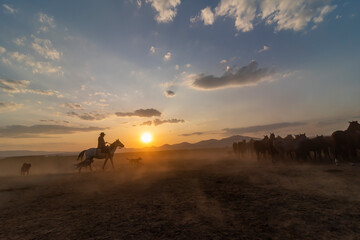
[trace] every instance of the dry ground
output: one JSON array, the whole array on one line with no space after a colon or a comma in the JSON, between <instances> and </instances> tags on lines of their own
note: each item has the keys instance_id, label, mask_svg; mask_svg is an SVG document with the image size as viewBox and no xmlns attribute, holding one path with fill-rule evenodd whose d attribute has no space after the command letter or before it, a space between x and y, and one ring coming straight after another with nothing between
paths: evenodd
<instances>
[{"instance_id":1,"label":"dry ground","mask_svg":"<svg viewBox=\"0 0 360 240\"><path fill-rule=\"evenodd\" d=\"M186 151L150 153L117 154L115 163L117 170L100 171L102 160L95 160L96 171L77 174L74 169L75 157L37 157L0 159L0 239L360 239L360 167L343 164L338 167L329 165L266 164L250 160L240 161L224 151ZM20 166L26 161L32 163L29 177L19 177ZM137 168L129 165L125 157L133 158L142 157L143 165Z\"/></svg>"}]
</instances>

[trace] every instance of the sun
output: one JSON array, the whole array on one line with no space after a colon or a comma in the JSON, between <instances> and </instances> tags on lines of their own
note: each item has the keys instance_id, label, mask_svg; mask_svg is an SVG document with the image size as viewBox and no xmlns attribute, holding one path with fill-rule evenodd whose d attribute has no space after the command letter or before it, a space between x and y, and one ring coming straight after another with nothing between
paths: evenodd
<instances>
[{"instance_id":1,"label":"sun","mask_svg":"<svg viewBox=\"0 0 360 240\"><path fill-rule=\"evenodd\" d=\"M152 141L152 135L149 133L143 133L141 137L141 141L144 143L148 143Z\"/></svg>"}]
</instances>

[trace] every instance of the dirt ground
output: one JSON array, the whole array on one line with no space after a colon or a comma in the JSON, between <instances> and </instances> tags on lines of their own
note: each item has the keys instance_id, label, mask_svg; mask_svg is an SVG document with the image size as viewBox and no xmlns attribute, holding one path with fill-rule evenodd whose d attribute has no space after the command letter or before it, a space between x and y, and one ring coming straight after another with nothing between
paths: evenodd
<instances>
[{"instance_id":1,"label":"dirt ground","mask_svg":"<svg viewBox=\"0 0 360 240\"><path fill-rule=\"evenodd\" d=\"M239 160L224 150L206 151L185 151L117 154L115 160L115 171L108 165L105 171L101 171L102 160L95 160L95 172L84 171L79 175L73 167L76 157L31 157L0 159L0 239L360 239L360 166L345 164L339 166L286 163L273 164L249 159ZM20 168L23 162L31 162L30 176L20 178ZM142 166L131 166L126 158L136 158L142 157Z\"/></svg>"}]
</instances>

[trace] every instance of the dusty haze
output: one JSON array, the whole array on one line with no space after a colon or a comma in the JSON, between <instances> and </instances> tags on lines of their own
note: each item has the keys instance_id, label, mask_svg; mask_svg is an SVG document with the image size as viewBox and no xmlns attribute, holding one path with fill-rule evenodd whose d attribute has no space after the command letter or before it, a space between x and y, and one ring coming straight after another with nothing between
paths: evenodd
<instances>
[{"instance_id":1,"label":"dusty haze","mask_svg":"<svg viewBox=\"0 0 360 240\"><path fill-rule=\"evenodd\" d=\"M1 238L12 239L85 239L170 239L240 239L355 239L360 237L360 228L358 224L360 217L359 202L360 192L359 179L359 167L343 163L338 167L330 165L312 165L293 163L279 163L275 165L265 161L259 162L251 158L238 161L229 149L209 150L153 152L115 154L115 171L108 164L105 171L100 171L103 160L95 160L93 172L85 171L78 175L73 166L76 156L48 156L7 158L0 160L0 218ZM31 162L30 177L20 177L20 168L23 162ZM141 166L131 166L126 158L139 158L143 159Z\"/></svg>"}]
</instances>

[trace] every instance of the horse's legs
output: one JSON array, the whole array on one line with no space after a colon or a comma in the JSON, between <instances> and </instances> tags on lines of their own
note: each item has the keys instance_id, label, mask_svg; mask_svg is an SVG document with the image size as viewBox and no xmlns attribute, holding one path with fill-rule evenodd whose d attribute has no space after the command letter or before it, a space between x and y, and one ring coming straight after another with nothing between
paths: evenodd
<instances>
[{"instance_id":1,"label":"horse's legs","mask_svg":"<svg viewBox=\"0 0 360 240\"><path fill-rule=\"evenodd\" d=\"M104 170L106 164L108 160L108 157L106 157L102 168Z\"/></svg>"},{"instance_id":2,"label":"horse's legs","mask_svg":"<svg viewBox=\"0 0 360 240\"><path fill-rule=\"evenodd\" d=\"M111 165L112 163L112 168L114 169L113 159L114 158L110 157Z\"/></svg>"}]
</instances>

